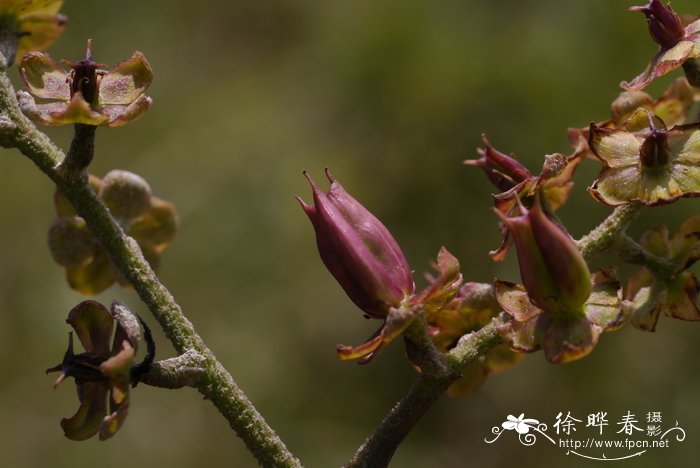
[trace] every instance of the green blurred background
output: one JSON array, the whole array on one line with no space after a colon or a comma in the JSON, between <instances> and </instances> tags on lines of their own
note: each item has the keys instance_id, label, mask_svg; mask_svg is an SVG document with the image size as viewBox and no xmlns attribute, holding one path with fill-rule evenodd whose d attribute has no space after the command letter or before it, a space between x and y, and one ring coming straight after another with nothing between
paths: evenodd
<instances>
[{"instance_id":1,"label":"green blurred background","mask_svg":"<svg viewBox=\"0 0 700 468\"><path fill-rule=\"evenodd\" d=\"M245 1L92 2L68 0L63 10L71 20L63 38L49 51L55 58L81 59L86 38L93 38L96 61L112 64L140 49L152 63L157 78L148 92L155 105L138 123L114 130L99 130L93 173L101 176L114 167L144 175L157 195L177 204L182 227L174 243L164 252L160 276L215 353L290 448L309 467L332 467L344 463L415 378L398 341L368 367L337 361L335 343L360 344L379 324L365 321L323 267L316 252L312 227L292 196L311 196L300 170L307 169L319 182L327 165L348 190L384 221L399 241L418 277L443 244L462 260L464 277L475 282L519 278L513 254L504 264L492 264L486 253L499 243L488 183L478 170L462 167L461 160L472 157L483 131L501 151L514 152L534 171L540 170L543 154L569 151L564 129L604 119L620 82L639 73L655 50L641 14L624 11L635 2L602 0L465 0ZM75 443L63 438L58 420L73 413L78 404L71 382L54 391L44 369L59 362L66 346L66 313L83 298L66 287L63 269L52 262L46 243L47 228L53 216L51 182L15 151L3 150L0 162L0 447L2 467L255 466L255 462L216 411L193 390L167 391L141 385L135 390L127 423L112 441ZM697 325L662 319L655 334L628 329L604 337L590 358L556 367L536 353L510 372L491 377L479 393L464 400L439 400L398 450L393 467L592 466L596 463L576 458L542 440L527 449L509 433L492 446L483 442L508 414L524 414L550 424L561 410L583 419L589 412L608 411L612 439L620 416L631 410L640 420L649 411L662 411L666 428L677 422L686 429L688 439L615 466L680 466L696 459L700 427ZM595 203L584 191L599 168L589 160L577 173L577 188L560 214L574 236L581 236L611 211ZM634 226L635 233L663 221L673 229L686 217L698 213L697 201L684 200L669 207L650 210ZM104 303L122 300L158 328L136 296L114 287L96 297ZM46 130L65 149L70 141L70 127ZM172 346L157 331L158 359L173 356ZM696 1L674 0L676 11L700 13ZM668 79L650 89L662 90Z\"/></svg>"}]
</instances>

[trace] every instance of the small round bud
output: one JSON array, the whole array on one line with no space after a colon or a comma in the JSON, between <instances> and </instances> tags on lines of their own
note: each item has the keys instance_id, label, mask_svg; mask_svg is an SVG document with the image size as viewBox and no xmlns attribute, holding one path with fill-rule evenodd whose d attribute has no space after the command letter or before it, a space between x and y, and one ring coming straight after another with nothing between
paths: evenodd
<instances>
[{"instance_id":1,"label":"small round bud","mask_svg":"<svg viewBox=\"0 0 700 468\"><path fill-rule=\"evenodd\" d=\"M92 258L96 251L97 247L93 240L93 237L86 224L82 218L77 217L64 217L55 219L52 224L49 231L49 247L54 260L60 265L68 267L76 267L82 265Z\"/></svg>"},{"instance_id":2,"label":"small round bud","mask_svg":"<svg viewBox=\"0 0 700 468\"><path fill-rule=\"evenodd\" d=\"M131 220L142 215L148 211L151 205L151 199L152 193L149 185L143 178L131 172L120 170L115 170L110 172L102 179L103 185L99 193L100 197L114 216L120 220Z\"/></svg>"}]
</instances>

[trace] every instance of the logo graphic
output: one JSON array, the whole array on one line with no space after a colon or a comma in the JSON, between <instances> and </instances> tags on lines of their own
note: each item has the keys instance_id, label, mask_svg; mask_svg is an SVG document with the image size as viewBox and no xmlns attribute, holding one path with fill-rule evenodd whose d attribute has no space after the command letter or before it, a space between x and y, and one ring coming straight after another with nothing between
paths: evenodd
<instances>
[{"instance_id":1,"label":"logo graphic","mask_svg":"<svg viewBox=\"0 0 700 468\"><path fill-rule=\"evenodd\" d=\"M566 450L566 455L573 455L591 460L610 461L622 460L641 456L651 449L668 448L673 438L677 442L684 442L687 433L676 421L674 426L666 429L662 427L662 412L646 412L646 425L638 421L636 416L629 410L612 427L609 421L607 412L599 411L587 415L585 427L579 437L576 433L584 421L575 417L569 412L559 412L548 435L548 425L532 418L528 418L522 413L517 417L509 415L501 425L492 427L493 438L484 438L485 443L493 444L506 432L516 432L520 443L525 446L533 446L540 440L545 440L553 445ZM614 432L615 438L604 437L604 432ZM615 453L615 456L607 456L605 451ZM596 435L583 435L592 432Z\"/></svg>"}]
</instances>

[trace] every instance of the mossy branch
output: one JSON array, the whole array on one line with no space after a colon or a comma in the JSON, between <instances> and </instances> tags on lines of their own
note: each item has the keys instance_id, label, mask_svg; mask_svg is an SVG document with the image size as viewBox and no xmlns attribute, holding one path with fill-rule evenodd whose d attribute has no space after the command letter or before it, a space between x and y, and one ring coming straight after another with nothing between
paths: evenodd
<instances>
[{"instance_id":1,"label":"mossy branch","mask_svg":"<svg viewBox=\"0 0 700 468\"><path fill-rule=\"evenodd\" d=\"M299 467L300 463L269 426L231 376L205 344L170 293L160 282L143 255L136 241L126 235L90 187L81 168L91 155L73 154L71 159L78 163L60 167L66 157L47 136L41 132L20 111L13 86L5 74L0 72L0 124L0 144L18 149L55 183L58 189L67 197L109 254L111 260L133 287L152 313L177 351L186 356L194 352L201 356L201 378L194 379L192 383L204 397L212 402L252 453L263 466L286 467ZM72 152L89 151L93 146L76 144ZM165 363L161 363L161 376L166 372Z\"/></svg>"}]
</instances>

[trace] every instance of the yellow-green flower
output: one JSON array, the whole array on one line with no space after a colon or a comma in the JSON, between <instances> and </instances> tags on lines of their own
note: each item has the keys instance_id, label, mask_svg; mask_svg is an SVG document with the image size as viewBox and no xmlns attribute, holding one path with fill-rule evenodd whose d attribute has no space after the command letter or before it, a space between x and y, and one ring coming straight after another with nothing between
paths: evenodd
<instances>
[{"instance_id":1,"label":"yellow-green flower","mask_svg":"<svg viewBox=\"0 0 700 468\"><path fill-rule=\"evenodd\" d=\"M92 61L92 46L89 40L85 59L75 62L62 62L69 70L63 68L47 54L42 52L31 52L25 55L19 65L20 75L30 93L19 91L18 98L22 111L34 120L42 124L53 126L74 123L98 126L117 127L133 121L142 115L151 105L151 98L143 94L153 79L153 74L150 64L142 53L135 51L130 58L105 71L105 65Z\"/></svg>"},{"instance_id":2,"label":"yellow-green flower","mask_svg":"<svg viewBox=\"0 0 700 468\"><path fill-rule=\"evenodd\" d=\"M42 50L47 48L55 42L62 33L67 23L67 18L58 12L63 4L63 0L0 0L0 22L5 36L14 35L17 40L15 51L2 51L7 54L6 61L7 65L14 63L16 57L22 57L28 50Z\"/></svg>"},{"instance_id":3,"label":"yellow-green flower","mask_svg":"<svg viewBox=\"0 0 700 468\"><path fill-rule=\"evenodd\" d=\"M589 144L592 152L606 165L589 190L595 199L607 205L618 206L634 201L638 201L646 205L658 205L672 202L678 198L700 196L700 123L677 125L667 131L663 122L651 114L647 113L647 128L633 132L623 129L607 129L591 124Z\"/></svg>"}]
</instances>

